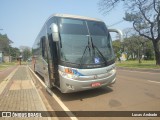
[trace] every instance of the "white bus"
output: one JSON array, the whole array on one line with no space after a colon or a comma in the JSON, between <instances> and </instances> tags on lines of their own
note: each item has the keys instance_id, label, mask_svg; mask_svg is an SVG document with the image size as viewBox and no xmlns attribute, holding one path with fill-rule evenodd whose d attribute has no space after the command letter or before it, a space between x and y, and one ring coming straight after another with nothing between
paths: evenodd
<instances>
[{"instance_id":1,"label":"white bus","mask_svg":"<svg viewBox=\"0 0 160 120\"><path fill-rule=\"evenodd\" d=\"M33 53L34 63L34 71L39 73L43 78L44 76L45 83L49 88L53 87L57 87L63 93L67 93L81 91L100 87L109 85L115 83L116 79L115 57L112 46L112 42L111 37L109 32L118 32L122 37L121 31L114 29L107 29L107 28L104 22L98 19L80 16L64 14L54 14L46 21L39 34L36 39L32 49Z\"/></svg>"}]
</instances>

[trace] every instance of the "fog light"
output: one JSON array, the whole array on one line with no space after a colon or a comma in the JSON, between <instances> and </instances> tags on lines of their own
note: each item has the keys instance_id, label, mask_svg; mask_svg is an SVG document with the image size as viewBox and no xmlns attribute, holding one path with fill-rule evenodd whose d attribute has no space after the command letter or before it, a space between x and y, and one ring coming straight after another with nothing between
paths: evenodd
<instances>
[{"instance_id":1,"label":"fog light","mask_svg":"<svg viewBox=\"0 0 160 120\"><path fill-rule=\"evenodd\" d=\"M66 84L67 88L73 90L74 90L74 86L70 85L71 84Z\"/></svg>"}]
</instances>

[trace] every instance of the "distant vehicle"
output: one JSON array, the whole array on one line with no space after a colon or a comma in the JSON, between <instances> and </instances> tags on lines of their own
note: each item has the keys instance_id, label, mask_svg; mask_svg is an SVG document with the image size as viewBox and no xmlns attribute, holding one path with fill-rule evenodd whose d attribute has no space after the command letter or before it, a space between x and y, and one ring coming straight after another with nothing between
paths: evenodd
<instances>
[{"instance_id":1,"label":"distant vehicle","mask_svg":"<svg viewBox=\"0 0 160 120\"><path fill-rule=\"evenodd\" d=\"M39 73L43 78L44 76L45 83L49 88L53 87L57 87L63 93L67 93L81 91L85 90L92 89L113 84L116 80L115 57L112 46L112 42L111 37L109 32L118 32L122 38L121 31L114 29L107 29L107 28L104 22L98 19L80 16L71 15L63 14L54 14L46 21L35 41L33 48L34 67L34 71Z\"/></svg>"}]
</instances>

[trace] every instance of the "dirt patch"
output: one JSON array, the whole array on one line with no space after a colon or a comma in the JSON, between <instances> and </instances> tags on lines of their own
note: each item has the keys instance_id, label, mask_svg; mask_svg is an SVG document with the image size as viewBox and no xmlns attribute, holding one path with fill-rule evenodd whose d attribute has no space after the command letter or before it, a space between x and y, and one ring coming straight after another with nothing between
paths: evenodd
<instances>
[{"instance_id":1,"label":"dirt patch","mask_svg":"<svg viewBox=\"0 0 160 120\"><path fill-rule=\"evenodd\" d=\"M2 71L0 71L0 84L13 70L18 66L13 66L11 67L10 67Z\"/></svg>"},{"instance_id":2,"label":"dirt patch","mask_svg":"<svg viewBox=\"0 0 160 120\"><path fill-rule=\"evenodd\" d=\"M26 81L18 80L14 80L9 90L14 90L27 89L32 89L33 87L32 83L31 85L31 80L24 80Z\"/></svg>"}]
</instances>

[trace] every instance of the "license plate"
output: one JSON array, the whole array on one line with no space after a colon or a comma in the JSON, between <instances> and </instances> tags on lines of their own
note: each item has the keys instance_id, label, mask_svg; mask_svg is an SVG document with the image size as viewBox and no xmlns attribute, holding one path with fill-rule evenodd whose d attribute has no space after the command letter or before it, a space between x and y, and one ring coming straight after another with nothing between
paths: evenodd
<instances>
[{"instance_id":1,"label":"license plate","mask_svg":"<svg viewBox=\"0 0 160 120\"><path fill-rule=\"evenodd\" d=\"M91 85L92 87L96 87L101 85L102 84L98 82L96 83L92 83Z\"/></svg>"}]
</instances>

